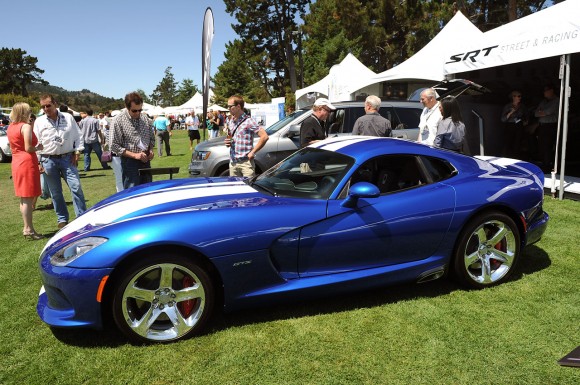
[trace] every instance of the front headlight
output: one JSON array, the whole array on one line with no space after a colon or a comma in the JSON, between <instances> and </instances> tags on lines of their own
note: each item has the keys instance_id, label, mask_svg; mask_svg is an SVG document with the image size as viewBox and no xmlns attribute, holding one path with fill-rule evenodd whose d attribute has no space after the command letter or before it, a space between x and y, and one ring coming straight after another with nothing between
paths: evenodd
<instances>
[{"instance_id":1,"label":"front headlight","mask_svg":"<svg viewBox=\"0 0 580 385\"><path fill-rule=\"evenodd\" d=\"M74 242L69 245L58 251L51 257L50 261L53 266L65 266L78 258L89 251L100 245L104 243L108 240L107 238L97 237L88 237Z\"/></svg>"},{"instance_id":2,"label":"front headlight","mask_svg":"<svg viewBox=\"0 0 580 385\"><path fill-rule=\"evenodd\" d=\"M211 153L211 151L194 151L193 155L193 159L196 160L207 160L209 157Z\"/></svg>"}]
</instances>

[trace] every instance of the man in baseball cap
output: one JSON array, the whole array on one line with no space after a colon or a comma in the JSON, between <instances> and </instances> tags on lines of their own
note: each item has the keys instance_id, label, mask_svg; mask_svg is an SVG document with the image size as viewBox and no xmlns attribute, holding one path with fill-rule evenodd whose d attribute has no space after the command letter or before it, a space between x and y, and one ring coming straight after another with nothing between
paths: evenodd
<instances>
[{"instance_id":1,"label":"man in baseball cap","mask_svg":"<svg viewBox=\"0 0 580 385\"><path fill-rule=\"evenodd\" d=\"M301 148L318 141L326 138L326 132L324 126L326 121L330 115L331 112L336 110L336 107L332 105L327 98L317 98L312 107L313 113L309 117L305 119L301 125L300 132L300 142Z\"/></svg>"}]
</instances>

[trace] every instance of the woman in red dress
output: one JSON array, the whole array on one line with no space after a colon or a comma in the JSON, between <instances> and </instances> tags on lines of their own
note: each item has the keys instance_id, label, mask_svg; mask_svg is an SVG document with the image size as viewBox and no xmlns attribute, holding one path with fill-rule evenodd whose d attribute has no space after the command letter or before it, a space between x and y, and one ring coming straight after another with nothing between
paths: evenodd
<instances>
[{"instance_id":1,"label":"woman in red dress","mask_svg":"<svg viewBox=\"0 0 580 385\"><path fill-rule=\"evenodd\" d=\"M32 126L28 124L31 114L31 110L29 105L25 103L16 103L14 106L10 115L11 123L8 128L7 133L12 153L12 178L14 183L15 195L20 197L20 209L24 223L23 234L25 238L35 240L43 238L43 236L36 233L32 221L33 202L35 198L41 195L40 176L36 151L42 150L42 144L38 144L38 140L33 131Z\"/></svg>"}]
</instances>

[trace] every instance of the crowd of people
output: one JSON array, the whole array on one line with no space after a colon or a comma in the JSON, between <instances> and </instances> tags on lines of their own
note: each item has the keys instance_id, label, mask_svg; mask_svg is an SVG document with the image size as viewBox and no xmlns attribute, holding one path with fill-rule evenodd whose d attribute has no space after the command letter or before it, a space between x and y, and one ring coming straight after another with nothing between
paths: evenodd
<instances>
[{"instance_id":1,"label":"crowd of people","mask_svg":"<svg viewBox=\"0 0 580 385\"><path fill-rule=\"evenodd\" d=\"M29 239L41 239L32 222L32 216L38 197L51 200L59 230L71 221L63 194L62 179L71 193L75 215L79 216L87 210L78 169L79 154L84 154L84 172L91 172L91 153L95 153L102 168L114 170L117 191L150 182L151 174L139 170L151 168L156 143L158 157L171 155L170 139L175 122L187 130L191 149L201 141L200 130L206 128L210 139L222 135L226 136L225 143L230 152L229 175L247 177L255 175L255 156L268 140L268 133L244 110L244 98L235 94L228 99L228 114L209 110L204 123L193 113L170 119L163 114L152 119L143 112L143 99L136 91L125 95L124 103L126 108L113 118L109 112L101 112L96 119L92 110L81 112L78 120L68 111L66 106L59 106L51 94L42 95L39 100L43 114L37 118L27 103L16 103L11 112L8 136L12 152L12 176L16 196L20 198L20 210L23 221L23 236ZM526 136L535 138L542 167L546 172L552 167L559 101L553 86L545 85L543 99L535 109L528 109L522 102L522 92L514 89L509 96L511 100L503 109L500 120L504 125L503 157L519 158L521 145ZM457 99L449 96L439 100L436 90L429 88L421 91L420 102L424 107L420 117L417 142L458 152L464 152L466 127L463 121ZM336 108L327 98L319 98L313 103L311 115L305 119L300 128L300 148L327 138L326 122ZM366 97L364 108L365 114L356 120L351 134L390 137L392 132L391 122L379 114L381 99L373 95ZM110 160L103 157L104 150L110 153Z\"/></svg>"}]
</instances>

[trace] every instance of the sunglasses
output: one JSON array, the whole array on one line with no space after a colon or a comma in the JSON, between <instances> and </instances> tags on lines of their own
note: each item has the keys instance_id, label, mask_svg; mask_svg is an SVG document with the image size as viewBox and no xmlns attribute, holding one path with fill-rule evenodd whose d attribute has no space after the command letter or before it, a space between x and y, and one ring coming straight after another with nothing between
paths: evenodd
<instances>
[{"instance_id":1,"label":"sunglasses","mask_svg":"<svg viewBox=\"0 0 580 385\"><path fill-rule=\"evenodd\" d=\"M227 107L228 109L233 107L237 105L238 104L233 104L231 105L227 105Z\"/></svg>"},{"instance_id":2,"label":"sunglasses","mask_svg":"<svg viewBox=\"0 0 580 385\"><path fill-rule=\"evenodd\" d=\"M44 109L52 107L52 104L47 104L49 105L42 105L40 106L43 110Z\"/></svg>"},{"instance_id":3,"label":"sunglasses","mask_svg":"<svg viewBox=\"0 0 580 385\"><path fill-rule=\"evenodd\" d=\"M131 112L136 113L140 113L144 110L142 109L135 109L137 110L131 109Z\"/></svg>"}]
</instances>

